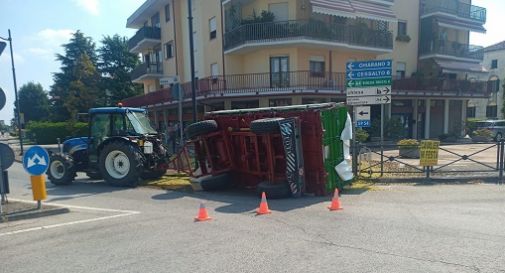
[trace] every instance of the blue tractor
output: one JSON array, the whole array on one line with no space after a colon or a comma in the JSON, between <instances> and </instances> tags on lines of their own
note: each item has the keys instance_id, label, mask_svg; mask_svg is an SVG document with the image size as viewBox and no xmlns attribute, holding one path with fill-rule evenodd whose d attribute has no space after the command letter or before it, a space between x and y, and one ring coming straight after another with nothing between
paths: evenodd
<instances>
[{"instance_id":1,"label":"blue tractor","mask_svg":"<svg viewBox=\"0 0 505 273\"><path fill-rule=\"evenodd\" d=\"M61 152L51 154L51 162L47 172L48 178L54 185L70 185L76 177L76 172L84 172L92 179L103 179L111 185L136 187L142 178L157 178L165 174L168 166L168 152L161 140L161 136L151 126L145 110L139 108L117 107L105 107L89 109L89 136L69 139L65 141Z\"/></svg>"}]
</instances>

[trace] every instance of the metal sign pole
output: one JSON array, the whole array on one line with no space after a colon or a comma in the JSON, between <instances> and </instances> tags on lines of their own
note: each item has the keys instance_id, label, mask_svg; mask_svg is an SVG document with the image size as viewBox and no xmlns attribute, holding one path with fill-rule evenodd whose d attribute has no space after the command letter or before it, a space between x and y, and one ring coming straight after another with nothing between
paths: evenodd
<instances>
[{"instance_id":1,"label":"metal sign pole","mask_svg":"<svg viewBox=\"0 0 505 273\"><path fill-rule=\"evenodd\" d=\"M182 92L182 88L181 88L179 83L177 83L178 87L178 106L179 124L180 140L180 144L179 142L181 149L184 145L183 136L183 113L182 100L183 96Z\"/></svg>"},{"instance_id":2,"label":"metal sign pole","mask_svg":"<svg viewBox=\"0 0 505 273\"><path fill-rule=\"evenodd\" d=\"M381 154L381 178L384 174L384 146L383 148L384 140L384 106L385 105L381 104L381 136L380 140Z\"/></svg>"},{"instance_id":3,"label":"metal sign pole","mask_svg":"<svg viewBox=\"0 0 505 273\"><path fill-rule=\"evenodd\" d=\"M354 176L357 177L358 173L357 151L356 142L356 118L357 116L356 111L357 107L353 107L352 113L353 111L352 128L352 164Z\"/></svg>"},{"instance_id":4,"label":"metal sign pole","mask_svg":"<svg viewBox=\"0 0 505 273\"><path fill-rule=\"evenodd\" d=\"M6 198L5 197L4 181L2 163L1 163L2 161L0 157L0 170L1 174L0 177L0 197L1 195L0 202L0 218L3 217L3 203L4 203Z\"/></svg>"}]
</instances>

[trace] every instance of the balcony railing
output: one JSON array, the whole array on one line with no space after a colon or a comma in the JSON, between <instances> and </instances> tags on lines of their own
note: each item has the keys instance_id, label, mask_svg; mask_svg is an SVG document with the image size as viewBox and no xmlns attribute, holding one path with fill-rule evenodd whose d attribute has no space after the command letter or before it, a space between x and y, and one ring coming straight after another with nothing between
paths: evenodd
<instances>
[{"instance_id":1,"label":"balcony railing","mask_svg":"<svg viewBox=\"0 0 505 273\"><path fill-rule=\"evenodd\" d=\"M463 58L474 59L479 60L483 60L484 54L483 47L479 46L472 45L449 41L432 41L431 43L427 43L421 44L420 53L422 55L429 55L434 54L445 55Z\"/></svg>"},{"instance_id":2,"label":"balcony railing","mask_svg":"<svg viewBox=\"0 0 505 273\"><path fill-rule=\"evenodd\" d=\"M145 75L155 74L161 76L163 73L162 64L160 63L154 63L149 64L145 63L143 63L134 68L130 75L132 80L135 80L140 78Z\"/></svg>"},{"instance_id":3,"label":"balcony railing","mask_svg":"<svg viewBox=\"0 0 505 273\"><path fill-rule=\"evenodd\" d=\"M311 21L296 20L293 21L258 23L242 25L226 33L225 32L224 43L225 50L227 50L240 46L250 42L265 42L274 40L300 38L347 44L352 45L386 49L393 49L393 44L392 33L386 30L377 30L371 29L366 26L356 25L351 25L329 24L321 21L309 20Z\"/></svg>"},{"instance_id":4,"label":"balcony railing","mask_svg":"<svg viewBox=\"0 0 505 273\"><path fill-rule=\"evenodd\" d=\"M422 14L427 14L437 12L441 12L456 15L463 18L475 20L480 22L484 24L486 21L486 8L460 2L459 0L424 0L424 3L422 7Z\"/></svg>"},{"instance_id":5,"label":"balcony railing","mask_svg":"<svg viewBox=\"0 0 505 273\"><path fill-rule=\"evenodd\" d=\"M129 50L131 50L140 43L143 39L160 40L161 42L161 32L160 28L156 27L145 26L141 28L136 32L136 33L128 42L128 46Z\"/></svg>"},{"instance_id":6,"label":"balcony railing","mask_svg":"<svg viewBox=\"0 0 505 273\"><path fill-rule=\"evenodd\" d=\"M406 91L434 91L451 92L461 94L476 94L485 95L489 93L488 84L490 82L480 81L474 81L451 79L441 79L417 78L413 77L413 78L398 79L393 81L392 87L393 91L397 90Z\"/></svg>"},{"instance_id":7,"label":"balcony railing","mask_svg":"<svg viewBox=\"0 0 505 273\"><path fill-rule=\"evenodd\" d=\"M197 92L197 96L218 97L225 95L233 96L251 94L256 96L274 94L281 92L290 94L295 90L299 91L306 90L309 92L324 92L344 97L345 81L345 73L315 73L308 71L295 71L293 72L241 74L212 77L198 80L196 86ZM428 79L408 78L393 81L393 94L397 91L422 92L427 91L437 91L460 94L475 95L482 97L487 95L489 91L487 82L473 82L462 80L436 79ZM178 100L175 98L171 97L171 90L167 88L139 96L130 98L123 100L124 105L137 107L142 106L153 105ZM184 92L184 97L188 98L191 97L191 83L189 82L181 85Z\"/></svg>"}]
</instances>

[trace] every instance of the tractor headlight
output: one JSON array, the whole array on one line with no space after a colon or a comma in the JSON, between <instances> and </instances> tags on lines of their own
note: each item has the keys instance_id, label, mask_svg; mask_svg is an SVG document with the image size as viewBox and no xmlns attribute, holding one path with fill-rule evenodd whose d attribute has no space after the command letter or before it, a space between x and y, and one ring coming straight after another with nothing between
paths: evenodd
<instances>
[{"instance_id":1,"label":"tractor headlight","mask_svg":"<svg viewBox=\"0 0 505 273\"><path fill-rule=\"evenodd\" d=\"M146 154L152 154L153 152L153 143L148 141L145 141L143 147L145 155Z\"/></svg>"}]
</instances>

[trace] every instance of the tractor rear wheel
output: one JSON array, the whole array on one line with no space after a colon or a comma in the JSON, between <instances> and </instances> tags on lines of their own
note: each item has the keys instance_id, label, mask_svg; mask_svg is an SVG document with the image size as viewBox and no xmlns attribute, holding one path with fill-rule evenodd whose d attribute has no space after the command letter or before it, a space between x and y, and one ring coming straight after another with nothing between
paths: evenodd
<instances>
[{"instance_id":1,"label":"tractor rear wheel","mask_svg":"<svg viewBox=\"0 0 505 273\"><path fill-rule=\"evenodd\" d=\"M189 139L193 139L199 136L207 134L213 132L217 131L218 127L218 126L215 120L206 120L202 121L191 124L185 129L187 138Z\"/></svg>"},{"instance_id":2,"label":"tractor rear wheel","mask_svg":"<svg viewBox=\"0 0 505 273\"><path fill-rule=\"evenodd\" d=\"M50 163L49 167L47 171L48 178L52 184L57 185L71 185L76 175L76 173L72 158L70 157L64 156L57 154L53 154L50 158Z\"/></svg>"},{"instance_id":3,"label":"tractor rear wheel","mask_svg":"<svg viewBox=\"0 0 505 273\"><path fill-rule=\"evenodd\" d=\"M284 118L264 118L266 119L261 119L255 120L250 123L250 128L253 133L258 134L278 133L280 131L278 122L284 120Z\"/></svg>"},{"instance_id":4,"label":"tractor rear wheel","mask_svg":"<svg viewBox=\"0 0 505 273\"><path fill-rule=\"evenodd\" d=\"M129 143L115 141L108 144L101 151L99 159L99 165L100 171L107 183L114 186L136 187L140 179L143 169L143 157L138 148Z\"/></svg>"}]
</instances>

